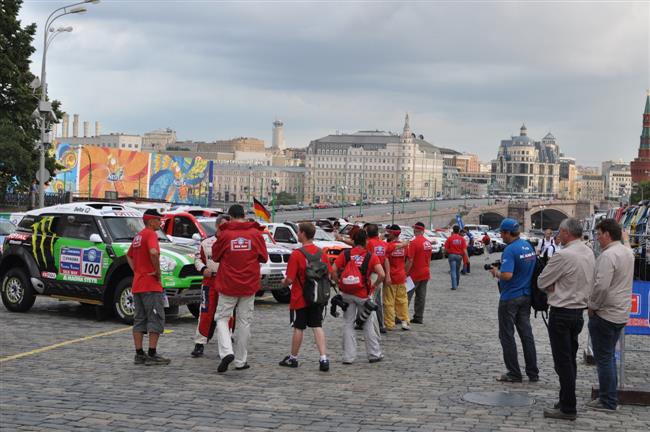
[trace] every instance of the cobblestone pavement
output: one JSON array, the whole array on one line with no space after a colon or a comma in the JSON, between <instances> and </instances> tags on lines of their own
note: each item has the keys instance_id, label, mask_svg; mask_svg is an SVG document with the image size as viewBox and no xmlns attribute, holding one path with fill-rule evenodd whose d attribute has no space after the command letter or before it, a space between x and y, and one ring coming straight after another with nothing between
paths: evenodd
<instances>
[{"instance_id":1,"label":"cobblestone pavement","mask_svg":"<svg viewBox=\"0 0 650 432\"><path fill-rule=\"evenodd\" d=\"M341 319L328 318L325 323L332 360L330 373L318 372L318 358L311 333L306 333L299 369L280 368L277 363L289 352L290 332L287 306L275 303L272 299L257 301L248 370L217 374L216 344L207 345L205 358L190 358L195 320L186 316L168 323L169 333L162 338L159 351L173 360L169 367L139 367L132 364L133 353L130 331L99 337L0 363L0 430L40 430L265 431L503 431L648 431L650 427L650 408L623 406L619 412L611 414L582 410L597 379L595 368L579 362L578 395L579 417L576 423L543 419L542 408L555 402L559 386L553 367L547 335L541 318L534 321L541 381L537 383L509 384L496 383L495 377L503 371L496 319L497 297L495 283L481 267L487 258L473 257L473 274L462 277L460 290L451 292L446 261L433 261L425 325L414 325L411 332L395 331L382 338L385 361L373 364L364 361L364 348L360 339L360 358L351 366L341 365ZM0 308L0 349L3 357L102 332L124 328L118 321L96 322L92 313L74 303L39 298L30 313L16 314ZM536 402L524 408L489 407L462 401L465 392L499 390L528 393ZM650 382L647 356L628 354L628 384ZM629 339L628 344L649 346L648 339ZM586 342L586 329L580 337L583 347Z\"/></svg>"}]
</instances>

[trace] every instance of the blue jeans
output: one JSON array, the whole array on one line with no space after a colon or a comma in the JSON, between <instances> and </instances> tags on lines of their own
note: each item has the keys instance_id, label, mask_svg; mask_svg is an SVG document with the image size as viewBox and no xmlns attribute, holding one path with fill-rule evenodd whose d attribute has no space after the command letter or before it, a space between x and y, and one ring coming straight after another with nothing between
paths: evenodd
<instances>
[{"instance_id":1,"label":"blue jeans","mask_svg":"<svg viewBox=\"0 0 650 432\"><path fill-rule=\"evenodd\" d=\"M530 296L521 296L513 299L499 301L498 311L499 333L499 339L502 346L504 363L506 367L508 376L521 381L522 377L519 365L516 342L514 337L515 329L519 335L526 365L526 373L529 378L538 378L539 371L537 366L536 349L530 321Z\"/></svg>"},{"instance_id":2,"label":"blue jeans","mask_svg":"<svg viewBox=\"0 0 650 432\"><path fill-rule=\"evenodd\" d=\"M461 255L453 254L448 254L448 261L450 266L450 270L451 280L452 289L456 289L458 286L460 278L460 273L462 266L462 259Z\"/></svg>"},{"instance_id":3,"label":"blue jeans","mask_svg":"<svg viewBox=\"0 0 650 432\"><path fill-rule=\"evenodd\" d=\"M588 326L591 338L594 356L597 368L599 383L599 398L602 404L608 408L612 409L616 409L618 403L617 396L617 372L615 354L615 346L625 325L609 322L595 314L589 318Z\"/></svg>"}]
</instances>

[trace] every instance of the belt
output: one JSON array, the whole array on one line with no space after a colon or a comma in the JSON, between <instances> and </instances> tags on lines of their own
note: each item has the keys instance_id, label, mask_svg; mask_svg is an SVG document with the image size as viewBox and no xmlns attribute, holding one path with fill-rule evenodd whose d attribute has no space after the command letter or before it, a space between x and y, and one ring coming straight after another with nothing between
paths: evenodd
<instances>
[{"instance_id":1,"label":"belt","mask_svg":"<svg viewBox=\"0 0 650 432\"><path fill-rule=\"evenodd\" d=\"M550 306L550 311L552 312L570 314L582 315L582 313L588 308L566 308Z\"/></svg>"}]
</instances>

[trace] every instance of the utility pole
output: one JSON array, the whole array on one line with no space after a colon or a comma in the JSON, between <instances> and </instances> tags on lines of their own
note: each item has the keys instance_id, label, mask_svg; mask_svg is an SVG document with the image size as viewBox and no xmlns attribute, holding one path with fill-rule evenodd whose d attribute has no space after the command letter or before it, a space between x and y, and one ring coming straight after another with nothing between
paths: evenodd
<instances>
[{"instance_id":1,"label":"utility pole","mask_svg":"<svg viewBox=\"0 0 650 432\"><path fill-rule=\"evenodd\" d=\"M404 214L405 212L405 178L403 172L401 175L401 187L402 185L401 192L401 202L402 206L401 213Z\"/></svg>"},{"instance_id":2,"label":"utility pole","mask_svg":"<svg viewBox=\"0 0 650 432\"><path fill-rule=\"evenodd\" d=\"M433 203L436 201L433 199L430 198L432 198L431 193L431 176L429 177L429 181L427 184L429 190L428 191L429 198L432 199L431 200L429 212L429 229L432 229L432 221Z\"/></svg>"}]
</instances>

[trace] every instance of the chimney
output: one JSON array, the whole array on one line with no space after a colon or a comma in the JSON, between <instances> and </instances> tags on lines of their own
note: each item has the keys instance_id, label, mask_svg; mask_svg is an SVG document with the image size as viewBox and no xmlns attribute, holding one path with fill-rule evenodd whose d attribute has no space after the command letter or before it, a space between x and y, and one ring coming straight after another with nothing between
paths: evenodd
<instances>
[{"instance_id":1,"label":"chimney","mask_svg":"<svg viewBox=\"0 0 650 432\"><path fill-rule=\"evenodd\" d=\"M101 126L99 121L96 121L95 124L95 137L99 137L100 135L101 130L100 129Z\"/></svg>"},{"instance_id":2,"label":"chimney","mask_svg":"<svg viewBox=\"0 0 650 432\"><path fill-rule=\"evenodd\" d=\"M74 114L73 117L73 134L72 136L76 138L79 134L79 116L78 114Z\"/></svg>"},{"instance_id":3,"label":"chimney","mask_svg":"<svg viewBox=\"0 0 650 432\"><path fill-rule=\"evenodd\" d=\"M89 135L89 123L88 121L84 121L83 124L83 135L84 137L88 137Z\"/></svg>"},{"instance_id":4,"label":"chimney","mask_svg":"<svg viewBox=\"0 0 650 432\"><path fill-rule=\"evenodd\" d=\"M63 138L68 138L69 130L69 116L66 112L63 116L62 135Z\"/></svg>"}]
</instances>

